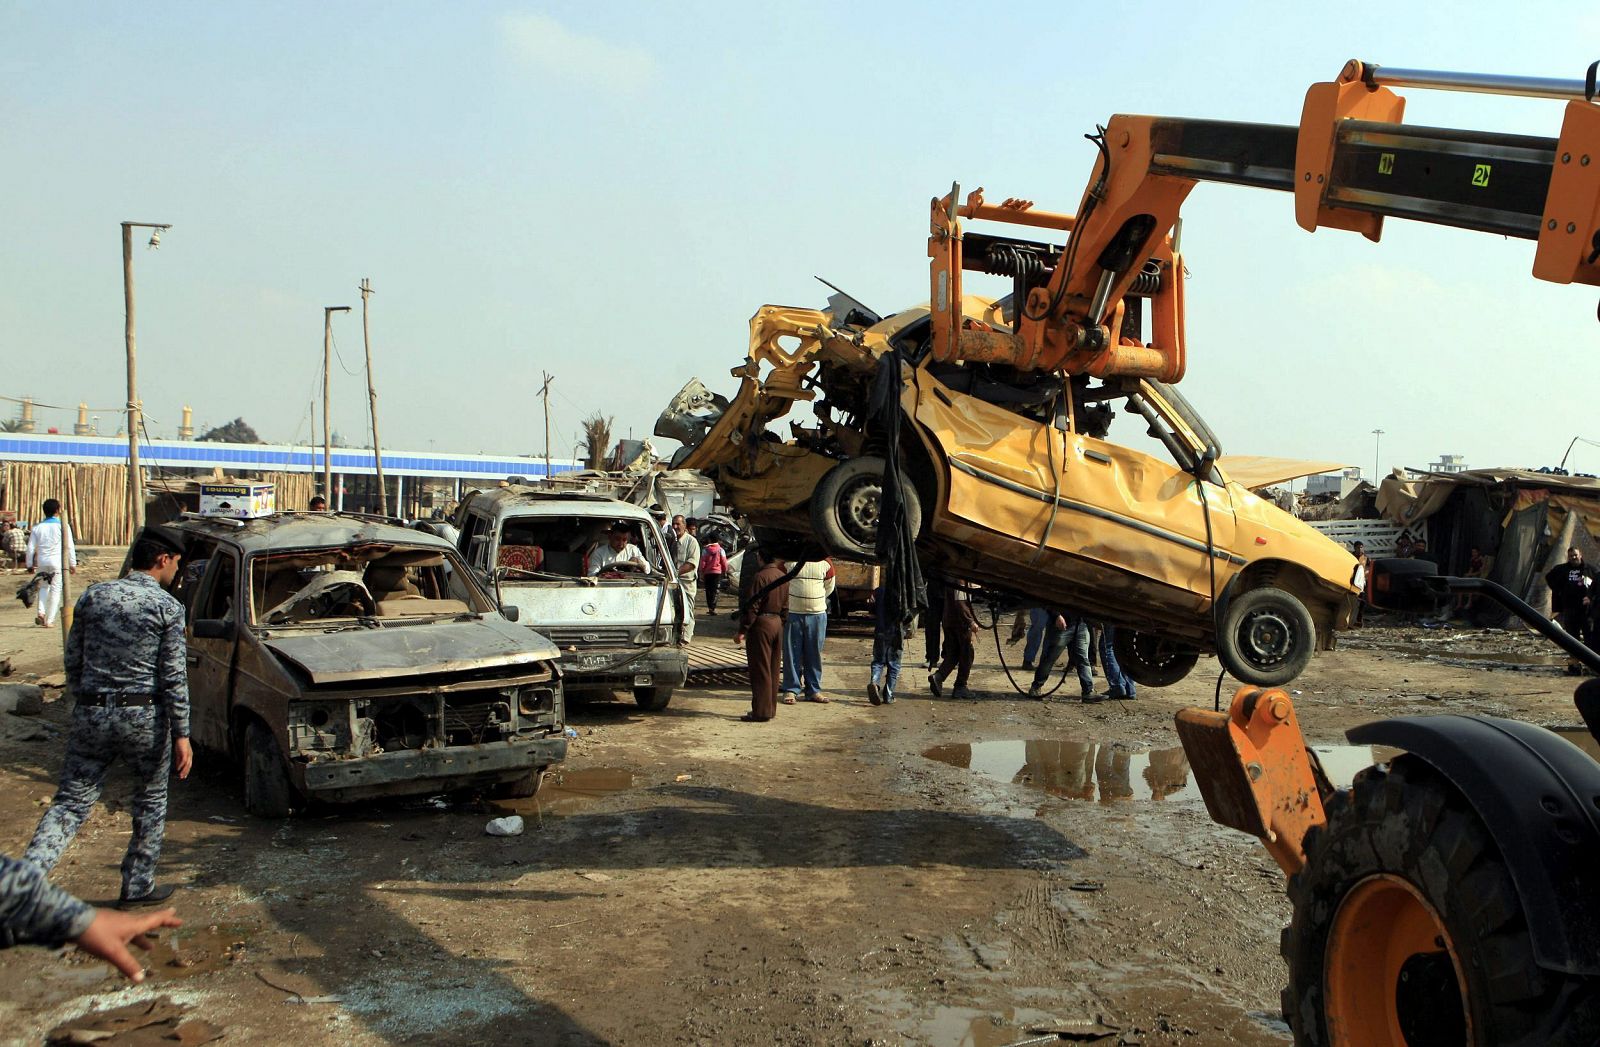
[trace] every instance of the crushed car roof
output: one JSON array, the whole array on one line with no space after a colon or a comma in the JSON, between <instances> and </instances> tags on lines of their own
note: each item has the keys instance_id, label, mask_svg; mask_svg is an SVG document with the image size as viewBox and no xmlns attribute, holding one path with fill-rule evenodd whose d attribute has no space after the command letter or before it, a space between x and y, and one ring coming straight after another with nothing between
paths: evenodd
<instances>
[{"instance_id":1,"label":"crushed car roof","mask_svg":"<svg viewBox=\"0 0 1600 1047\"><path fill-rule=\"evenodd\" d=\"M567 515L577 510L588 514L591 508L603 508L603 512L593 514L621 519L650 520L650 514L645 508L604 495L587 492L560 492L516 485L508 487L481 491L474 498L497 512L510 512L519 515Z\"/></svg>"},{"instance_id":2,"label":"crushed car roof","mask_svg":"<svg viewBox=\"0 0 1600 1047\"><path fill-rule=\"evenodd\" d=\"M287 548L338 547L367 542L385 542L453 549L451 543L430 533L405 527L385 519L355 514L312 512L282 512L258 518L240 519L186 515L169 522L167 526L188 533L202 534L236 546L247 552Z\"/></svg>"}]
</instances>

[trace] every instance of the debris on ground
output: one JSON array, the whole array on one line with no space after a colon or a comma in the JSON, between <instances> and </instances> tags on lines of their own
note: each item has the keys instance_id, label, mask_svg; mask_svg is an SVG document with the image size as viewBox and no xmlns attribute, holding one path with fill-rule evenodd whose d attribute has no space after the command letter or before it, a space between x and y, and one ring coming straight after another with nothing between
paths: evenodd
<instances>
[{"instance_id":1,"label":"debris on ground","mask_svg":"<svg viewBox=\"0 0 1600 1047\"><path fill-rule=\"evenodd\" d=\"M52 1045L79 1044L111 1045L115 1047L164 1047L173 1043L191 1047L220 1039L225 1033L224 1028L196 1019L184 1019L187 1009L164 996L106 1011L95 1011L58 1026L47 1034L47 1043Z\"/></svg>"},{"instance_id":2,"label":"debris on ground","mask_svg":"<svg viewBox=\"0 0 1600 1047\"><path fill-rule=\"evenodd\" d=\"M523 818L518 815L510 815L489 820L485 827L485 831L488 835L503 837L518 836L523 833L525 827Z\"/></svg>"},{"instance_id":3,"label":"debris on ground","mask_svg":"<svg viewBox=\"0 0 1600 1047\"><path fill-rule=\"evenodd\" d=\"M44 708L43 691L39 685L23 683L0 684L0 713L13 713L25 716L33 716L41 714Z\"/></svg>"}]
</instances>

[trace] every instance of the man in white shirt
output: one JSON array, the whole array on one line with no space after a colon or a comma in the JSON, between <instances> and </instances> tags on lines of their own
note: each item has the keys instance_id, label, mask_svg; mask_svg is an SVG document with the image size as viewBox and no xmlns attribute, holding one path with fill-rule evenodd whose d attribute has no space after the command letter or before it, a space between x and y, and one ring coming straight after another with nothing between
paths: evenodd
<instances>
[{"instance_id":1,"label":"man in white shirt","mask_svg":"<svg viewBox=\"0 0 1600 1047\"><path fill-rule=\"evenodd\" d=\"M31 573L49 573L52 577L50 583L42 588L36 621L41 627L54 626L61 603L63 585L61 573L64 567L75 574L77 563L76 551L70 528L59 516L60 502L52 498L44 501L42 506L44 519L31 528L26 554L26 565Z\"/></svg>"},{"instance_id":2,"label":"man in white shirt","mask_svg":"<svg viewBox=\"0 0 1600 1047\"><path fill-rule=\"evenodd\" d=\"M631 536L627 525L619 522L610 528L607 544L591 553L589 561L588 574L591 578L616 565L632 564L635 570L642 572L649 569L642 552L629 540Z\"/></svg>"},{"instance_id":3,"label":"man in white shirt","mask_svg":"<svg viewBox=\"0 0 1600 1047\"><path fill-rule=\"evenodd\" d=\"M701 551L697 538L688 532L684 515L677 515L672 518L671 531L675 544L673 551L676 571L683 595L685 617L681 642L686 645L692 640L695 626L695 608L698 585L698 570Z\"/></svg>"},{"instance_id":4,"label":"man in white shirt","mask_svg":"<svg viewBox=\"0 0 1600 1047\"><path fill-rule=\"evenodd\" d=\"M835 570L830 560L809 561L790 577L782 669L782 702L793 705L803 691L806 701L824 703L830 700L822 693L823 655L827 624L827 607L836 585Z\"/></svg>"}]
</instances>

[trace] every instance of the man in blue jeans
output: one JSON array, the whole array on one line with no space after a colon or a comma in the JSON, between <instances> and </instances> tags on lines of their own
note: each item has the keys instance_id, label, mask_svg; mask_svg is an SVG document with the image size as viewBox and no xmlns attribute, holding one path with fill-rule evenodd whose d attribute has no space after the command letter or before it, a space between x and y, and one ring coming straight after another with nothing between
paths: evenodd
<instances>
[{"instance_id":1,"label":"man in blue jeans","mask_svg":"<svg viewBox=\"0 0 1600 1047\"><path fill-rule=\"evenodd\" d=\"M793 705L803 691L806 701L824 703L830 700L822 694L823 647L826 635L828 601L835 589L835 573L831 562L823 560L804 563L790 578L787 621L785 626L782 675L782 702Z\"/></svg>"},{"instance_id":2,"label":"man in blue jeans","mask_svg":"<svg viewBox=\"0 0 1600 1047\"><path fill-rule=\"evenodd\" d=\"M1021 669L1025 671L1033 670L1038 656L1042 648L1044 636L1051 617L1049 612L1041 607L1034 607L1018 613L1014 621L1007 643L1013 645L1025 639Z\"/></svg>"},{"instance_id":3,"label":"man in blue jeans","mask_svg":"<svg viewBox=\"0 0 1600 1047\"><path fill-rule=\"evenodd\" d=\"M900 673L904 634L902 622L886 619L883 597L883 586L878 586L872 595L875 626L871 668L867 691L869 700L873 705L892 704L895 700L894 692Z\"/></svg>"},{"instance_id":4,"label":"man in blue jeans","mask_svg":"<svg viewBox=\"0 0 1600 1047\"><path fill-rule=\"evenodd\" d=\"M1122 671L1114 650L1116 627L1110 624L1102 624L1099 629L1099 651L1100 661L1107 683L1105 698L1130 700L1136 697L1135 682Z\"/></svg>"},{"instance_id":5,"label":"man in blue jeans","mask_svg":"<svg viewBox=\"0 0 1600 1047\"><path fill-rule=\"evenodd\" d=\"M1054 667L1061 655L1069 649L1076 666L1082 702L1095 703L1102 700L1094 691L1094 679L1090 659L1090 629L1088 621L1077 615L1055 613L1047 626L1042 650L1029 693L1030 698L1045 700L1045 686Z\"/></svg>"}]
</instances>

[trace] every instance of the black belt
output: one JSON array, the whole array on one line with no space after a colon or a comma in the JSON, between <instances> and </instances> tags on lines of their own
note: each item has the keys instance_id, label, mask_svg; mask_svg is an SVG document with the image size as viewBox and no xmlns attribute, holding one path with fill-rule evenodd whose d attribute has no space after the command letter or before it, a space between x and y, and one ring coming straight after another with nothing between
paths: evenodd
<instances>
[{"instance_id":1,"label":"black belt","mask_svg":"<svg viewBox=\"0 0 1600 1047\"><path fill-rule=\"evenodd\" d=\"M781 618L785 617L784 612L758 612L757 617L772 617Z\"/></svg>"},{"instance_id":2,"label":"black belt","mask_svg":"<svg viewBox=\"0 0 1600 1047\"><path fill-rule=\"evenodd\" d=\"M145 707L154 704L154 696L150 694L115 695L77 694L74 699L79 706L106 708L133 707Z\"/></svg>"}]
</instances>

